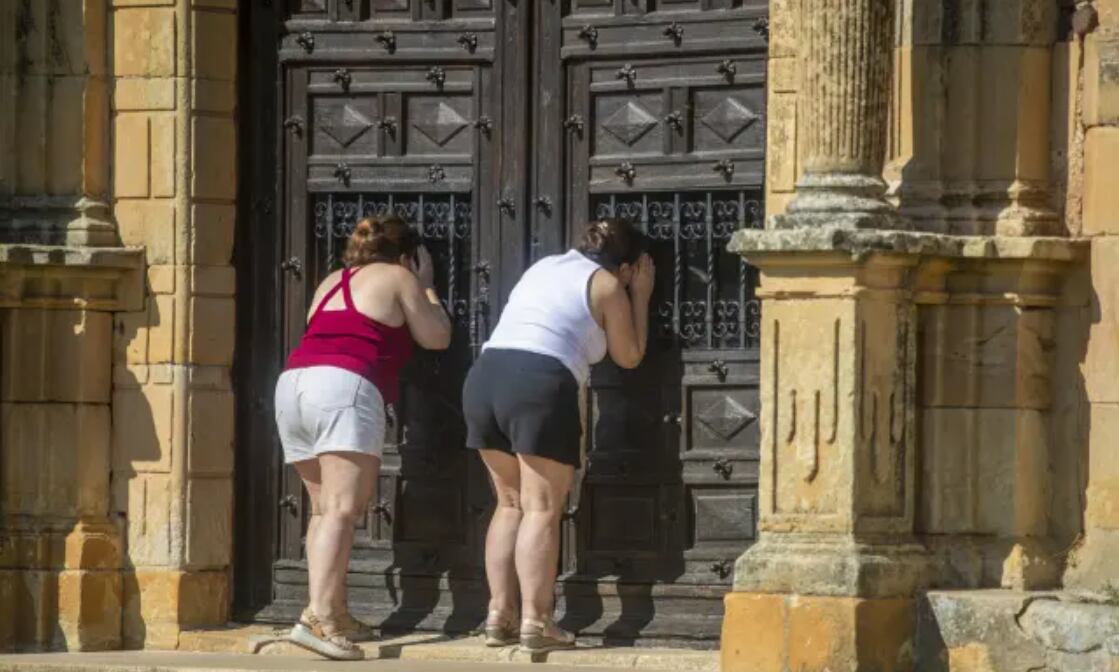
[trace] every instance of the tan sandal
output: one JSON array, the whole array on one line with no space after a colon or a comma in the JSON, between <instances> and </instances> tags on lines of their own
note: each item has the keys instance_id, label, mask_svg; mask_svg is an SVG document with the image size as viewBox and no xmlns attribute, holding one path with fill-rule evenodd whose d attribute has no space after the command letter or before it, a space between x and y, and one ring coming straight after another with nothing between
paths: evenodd
<instances>
[{"instance_id":1,"label":"tan sandal","mask_svg":"<svg viewBox=\"0 0 1119 672\"><path fill-rule=\"evenodd\" d=\"M377 637L374 628L355 618L349 612L345 612L336 619L336 625L340 633L352 642L356 643L377 641ZM308 606L302 613L300 621L310 626L318 623L319 619Z\"/></svg>"},{"instance_id":2,"label":"tan sandal","mask_svg":"<svg viewBox=\"0 0 1119 672\"><path fill-rule=\"evenodd\" d=\"M485 625L485 645L489 647L504 647L519 643L519 634L515 627L516 617L506 617L501 611L491 610L488 615Z\"/></svg>"},{"instance_id":3,"label":"tan sandal","mask_svg":"<svg viewBox=\"0 0 1119 672\"><path fill-rule=\"evenodd\" d=\"M303 612L310 618L303 618L292 628L289 638L291 642L301 647L333 660L363 660L364 652L351 640L344 635L337 624L317 617L308 611Z\"/></svg>"},{"instance_id":4,"label":"tan sandal","mask_svg":"<svg viewBox=\"0 0 1119 672\"><path fill-rule=\"evenodd\" d=\"M533 619L523 619L520 628L520 646L526 651L533 654L542 653L558 650L574 648L576 644L574 634L561 629L551 619L547 622ZM552 631L549 635L549 625Z\"/></svg>"}]
</instances>

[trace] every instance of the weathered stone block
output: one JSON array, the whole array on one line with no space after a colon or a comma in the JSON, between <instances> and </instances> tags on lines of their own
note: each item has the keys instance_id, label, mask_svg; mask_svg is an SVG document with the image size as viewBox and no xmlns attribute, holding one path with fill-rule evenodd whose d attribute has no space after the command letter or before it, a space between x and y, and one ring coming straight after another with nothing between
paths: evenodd
<instances>
[{"instance_id":1,"label":"weathered stone block","mask_svg":"<svg viewBox=\"0 0 1119 672\"><path fill-rule=\"evenodd\" d=\"M65 536L65 545L63 567L68 570L117 570L122 566L122 539L119 531L115 525L105 523L97 525L80 523Z\"/></svg>"},{"instance_id":2,"label":"weathered stone block","mask_svg":"<svg viewBox=\"0 0 1119 672\"><path fill-rule=\"evenodd\" d=\"M192 157L193 193L196 198L227 200L232 201L237 194L236 155L237 144L234 120L230 118L205 116L196 116L193 120L193 146Z\"/></svg>"},{"instance_id":3,"label":"weathered stone block","mask_svg":"<svg viewBox=\"0 0 1119 672\"><path fill-rule=\"evenodd\" d=\"M725 614L723 619L721 657L721 668L723 672L775 672L787 669L785 662L786 623L788 618L785 595L732 592L725 597Z\"/></svg>"},{"instance_id":4,"label":"weathered stone block","mask_svg":"<svg viewBox=\"0 0 1119 672\"><path fill-rule=\"evenodd\" d=\"M180 628L178 621L179 592L181 575L177 570L139 570L123 573L123 589L122 638L124 647L173 650L177 648Z\"/></svg>"},{"instance_id":5,"label":"weathered stone block","mask_svg":"<svg viewBox=\"0 0 1119 672\"><path fill-rule=\"evenodd\" d=\"M154 649L175 649L178 645L180 631L187 628L226 624L229 616L229 588L228 575L224 572L183 572L175 570L139 570L124 575L124 593L123 636L126 646Z\"/></svg>"},{"instance_id":6,"label":"weathered stone block","mask_svg":"<svg viewBox=\"0 0 1119 672\"><path fill-rule=\"evenodd\" d=\"M150 116L150 141L151 163L150 173L151 185L151 195L155 197L172 197L176 194L175 171L176 147L175 119L172 115L159 114Z\"/></svg>"},{"instance_id":7,"label":"weathered stone block","mask_svg":"<svg viewBox=\"0 0 1119 672\"><path fill-rule=\"evenodd\" d=\"M899 672L913 669L914 605L910 599L868 600L856 598L732 593L726 597L727 609L723 632L722 672L783 672L790 670L821 672L828 670L879 670L883 672Z\"/></svg>"},{"instance_id":8,"label":"weathered stone block","mask_svg":"<svg viewBox=\"0 0 1119 672\"><path fill-rule=\"evenodd\" d=\"M176 105L175 92L175 80L171 78L145 78L121 77L115 79L112 101L114 110L122 111L174 110Z\"/></svg>"},{"instance_id":9,"label":"weathered stone block","mask_svg":"<svg viewBox=\"0 0 1119 672\"><path fill-rule=\"evenodd\" d=\"M795 57L798 51L797 46L800 39L799 29L800 25L800 7L801 3L795 0L773 0L769 5L770 32L769 47L769 58L780 58Z\"/></svg>"},{"instance_id":10,"label":"weathered stone block","mask_svg":"<svg viewBox=\"0 0 1119 672\"><path fill-rule=\"evenodd\" d=\"M1088 130L1084 142L1084 182L1083 227L1086 235L1119 233L1119 189L1115 189L1115 166L1119 164L1119 128L1109 127L1096 127Z\"/></svg>"},{"instance_id":11,"label":"weathered stone block","mask_svg":"<svg viewBox=\"0 0 1119 672\"><path fill-rule=\"evenodd\" d=\"M203 79L195 79L191 81L194 108L196 112L220 113L232 113L237 107L237 87L235 82Z\"/></svg>"},{"instance_id":12,"label":"weathered stone block","mask_svg":"<svg viewBox=\"0 0 1119 672\"><path fill-rule=\"evenodd\" d=\"M767 128L767 188L774 191L794 191L797 176L797 107L795 94L770 94L767 110L769 114Z\"/></svg>"},{"instance_id":13,"label":"weathered stone block","mask_svg":"<svg viewBox=\"0 0 1119 672\"><path fill-rule=\"evenodd\" d=\"M18 634L17 627L24 614L20 613L18 599L20 579L20 570L0 569L0 651L9 651L16 647Z\"/></svg>"},{"instance_id":14,"label":"weathered stone block","mask_svg":"<svg viewBox=\"0 0 1119 672\"><path fill-rule=\"evenodd\" d=\"M118 9L114 13L114 72L117 77L169 77L175 75L175 54L176 36L175 15L173 9L145 8Z\"/></svg>"},{"instance_id":15,"label":"weathered stone block","mask_svg":"<svg viewBox=\"0 0 1119 672\"><path fill-rule=\"evenodd\" d=\"M148 311L116 313L114 317L114 343L113 358L115 363L147 363L148 333L147 327L148 319Z\"/></svg>"},{"instance_id":16,"label":"weathered stone block","mask_svg":"<svg viewBox=\"0 0 1119 672\"><path fill-rule=\"evenodd\" d=\"M231 598L229 576L227 571L194 571L183 573L181 577L181 590L178 613L179 622L185 627L195 627L224 625L228 622Z\"/></svg>"},{"instance_id":17,"label":"weathered stone block","mask_svg":"<svg viewBox=\"0 0 1119 672\"><path fill-rule=\"evenodd\" d=\"M174 240L174 229L176 221L174 203L169 200L123 200L116 203L114 211L122 241L127 246L144 247L148 264L171 264L175 263Z\"/></svg>"},{"instance_id":18,"label":"weathered stone block","mask_svg":"<svg viewBox=\"0 0 1119 672\"><path fill-rule=\"evenodd\" d=\"M1090 309L1091 321L1087 351L1083 371L1088 398L1093 403L1119 403L1119 300L1119 237L1105 237L1093 238L1091 253L1092 297Z\"/></svg>"},{"instance_id":19,"label":"weathered stone block","mask_svg":"<svg viewBox=\"0 0 1119 672\"><path fill-rule=\"evenodd\" d=\"M51 80L50 88L51 98L47 111L48 116L47 147L48 157L46 178L48 193L82 193L83 161L76 160L75 152L83 150L86 144L84 137L88 121L98 119L96 109L88 110L89 120L87 118L86 97L92 83L84 77L56 77ZM90 103L97 99L92 95Z\"/></svg>"},{"instance_id":20,"label":"weathered stone block","mask_svg":"<svg viewBox=\"0 0 1119 672\"><path fill-rule=\"evenodd\" d=\"M190 267L190 284L192 296L223 297L233 297L236 287L236 276L235 269L231 266L226 265L218 266L211 266L195 265Z\"/></svg>"},{"instance_id":21,"label":"weathered stone block","mask_svg":"<svg viewBox=\"0 0 1119 672\"><path fill-rule=\"evenodd\" d=\"M210 391L194 390L190 398L190 442L188 452L188 466L192 475L213 475L230 476L233 470L234 440L234 399L232 391Z\"/></svg>"},{"instance_id":22,"label":"weathered stone block","mask_svg":"<svg viewBox=\"0 0 1119 672\"><path fill-rule=\"evenodd\" d=\"M25 646L40 648L50 648L62 643L56 641L58 633L58 571L23 570L16 573L15 584L17 612L19 616L15 625L16 641Z\"/></svg>"},{"instance_id":23,"label":"weathered stone block","mask_svg":"<svg viewBox=\"0 0 1119 672\"><path fill-rule=\"evenodd\" d=\"M212 328L196 328L191 331L189 356L191 364L230 366L232 362L235 339L233 325L235 321L235 307L233 299L200 297L191 300L192 323L196 325L211 325Z\"/></svg>"},{"instance_id":24,"label":"weathered stone block","mask_svg":"<svg viewBox=\"0 0 1119 672\"><path fill-rule=\"evenodd\" d=\"M155 364L173 361L175 332L174 323L175 297L165 294L159 294L149 298L148 328L149 336L149 346L147 363Z\"/></svg>"},{"instance_id":25,"label":"weathered stone block","mask_svg":"<svg viewBox=\"0 0 1119 672\"><path fill-rule=\"evenodd\" d=\"M171 386L157 385L149 385L136 389L117 389L113 395L113 420L112 443L114 471L122 471L130 473L153 472L166 472L170 469L171 443L172 404L173 392Z\"/></svg>"},{"instance_id":26,"label":"weathered stone block","mask_svg":"<svg viewBox=\"0 0 1119 672\"><path fill-rule=\"evenodd\" d=\"M3 361L0 367L0 388L3 401L107 403L109 399L112 344L112 320L109 313L82 311L65 311L30 309L11 309L3 312Z\"/></svg>"},{"instance_id":27,"label":"weathered stone block","mask_svg":"<svg viewBox=\"0 0 1119 672\"><path fill-rule=\"evenodd\" d=\"M1083 73L1084 80L1083 99L1083 119L1086 126L1109 125L1119 124L1119 34L1110 38L1098 31L1085 37Z\"/></svg>"},{"instance_id":28,"label":"weathered stone block","mask_svg":"<svg viewBox=\"0 0 1119 672\"><path fill-rule=\"evenodd\" d=\"M119 113L114 120L114 146L115 150L113 163L114 179L114 197L119 198L148 198L151 194L150 174L151 150L150 125L148 115L143 113Z\"/></svg>"},{"instance_id":29,"label":"weathered stone block","mask_svg":"<svg viewBox=\"0 0 1119 672\"><path fill-rule=\"evenodd\" d=\"M195 264L206 265L227 265L231 262L234 240L236 211L234 205L194 204L192 208L192 223L194 227L192 259Z\"/></svg>"},{"instance_id":30,"label":"weathered stone block","mask_svg":"<svg viewBox=\"0 0 1119 672\"><path fill-rule=\"evenodd\" d=\"M238 40L236 15L228 12L217 12L200 9L193 12L194 27L192 34L194 42L192 53L194 60L192 75L197 78L224 81L232 81L236 78Z\"/></svg>"},{"instance_id":31,"label":"weathered stone block","mask_svg":"<svg viewBox=\"0 0 1119 672\"><path fill-rule=\"evenodd\" d=\"M191 569L219 569L228 567L232 553L232 516L233 507L232 482L230 478L191 478L188 485L187 502L187 567Z\"/></svg>"},{"instance_id":32,"label":"weathered stone block","mask_svg":"<svg viewBox=\"0 0 1119 672\"><path fill-rule=\"evenodd\" d=\"M1119 404L1096 403L1091 405L1091 418L1090 431L1087 505L1085 527L1119 530ZM1115 578L1119 583L1119 568Z\"/></svg>"},{"instance_id":33,"label":"weathered stone block","mask_svg":"<svg viewBox=\"0 0 1119 672\"><path fill-rule=\"evenodd\" d=\"M109 650L119 648L121 639L122 581L120 573L115 571L76 571L61 571L58 580L58 625L66 648L73 651Z\"/></svg>"},{"instance_id":34,"label":"weathered stone block","mask_svg":"<svg viewBox=\"0 0 1119 672\"><path fill-rule=\"evenodd\" d=\"M1047 531L1048 479L1048 420L1045 414L1036 410L963 409L937 408L922 410L921 470L922 494L918 507L921 531L934 534L993 534L1005 537L1044 535Z\"/></svg>"},{"instance_id":35,"label":"weathered stone block","mask_svg":"<svg viewBox=\"0 0 1119 672\"><path fill-rule=\"evenodd\" d=\"M133 566L147 567L168 565L172 560L172 544L175 538L171 517L171 506L173 495L169 476L161 474L134 474L120 473L120 478L127 488L127 510L121 511L127 515L128 560ZM114 479L119 475L114 472Z\"/></svg>"},{"instance_id":36,"label":"weathered stone block","mask_svg":"<svg viewBox=\"0 0 1119 672\"><path fill-rule=\"evenodd\" d=\"M156 294L174 294L175 287L177 267L164 265L158 266L150 266L148 269L148 286L151 293Z\"/></svg>"},{"instance_id":37,"label":"weathered stone block","mask_svg":"<svg viewBox=\"0 0 1119 672\"><path fill-rule=\"evenodd\" d=\"M104 516L108 513L109 413L106 405L6 403L0 406L0 426L3 432L3 448L0 469L0 486L5 513L72 517L81 515Z\"/></svg>"},{"instance_id":38,"label":"weathered stone block","mask_svg":"<svg viewBox=\"0 0 1119 672\"><path fill-rule=\"evenodd\" d=\"M1052 404L1052 359L1055 346L1053 312L1049 310L1031 310L1009 305L968 304L927 306L920 309L920 373L919 404L925 407L1018 408L1046 409Z\"/></svg>"}]
</instances>

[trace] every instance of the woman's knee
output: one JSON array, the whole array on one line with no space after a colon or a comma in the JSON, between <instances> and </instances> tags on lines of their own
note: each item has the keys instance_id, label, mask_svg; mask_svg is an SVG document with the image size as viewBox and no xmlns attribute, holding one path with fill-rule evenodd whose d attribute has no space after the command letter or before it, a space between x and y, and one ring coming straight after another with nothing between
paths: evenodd
<instances>
[{"instance_id":1,"label":"woman's knee","mask_svg":"<svg viewBox=\"0 0 1119 672\"><path fill-rule=\"evenodd\" d=\"M319 506L319 515L325 519L344 520L355 524L364 514L365 503L358 501L359 497L346 495L347 496L320 497Z\"/></svg>"},{"instance_id":2,"label":"woman's knee","mask_svg":"<svg viewBox=\"0 0 1119 672\"><path fill-rule=\"evenodd\" d=\"M496 491L496 508L501 511L514 512L519 515L522 511L520 492L510 489L501 489Z\"/></svg>"}]
</instances>

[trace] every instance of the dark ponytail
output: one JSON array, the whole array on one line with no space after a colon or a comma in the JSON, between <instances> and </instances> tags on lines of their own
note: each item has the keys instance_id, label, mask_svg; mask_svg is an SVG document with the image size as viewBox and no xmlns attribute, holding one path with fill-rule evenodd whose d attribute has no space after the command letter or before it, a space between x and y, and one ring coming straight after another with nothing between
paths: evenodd
<instances>
[{"instance_id":1,"label":"dark ponytail","mask_svg":"<svg viewBox=\"0 0 1119 672\"><path fill-rule=\"evenodd\" d=\"M609 218L592 222L585 230L576 248L582 254L610 271L617 270L622 264L635 264L646 250L647 240L646 235L627 220Z\"/></svg>"}]
</instances>

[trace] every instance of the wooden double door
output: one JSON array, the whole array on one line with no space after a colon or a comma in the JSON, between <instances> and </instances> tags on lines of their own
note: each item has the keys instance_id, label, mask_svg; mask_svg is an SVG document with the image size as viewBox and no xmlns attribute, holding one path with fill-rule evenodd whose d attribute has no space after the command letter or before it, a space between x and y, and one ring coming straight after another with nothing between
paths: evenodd
<instances>
[{"instance_id":1,"label":"wooden double door","mask_svg":"<svg viewBox=\"0 0 1119 672\"><path fill-rule=\"evenodd\" d=\"M243 179L237 255L241 293L238 333L238 532L236 600L239 614L265 620L293 618L306 601L304 541L308 507L293 471L282 467L269 396L285 356L303 332L307 305L318 280L338 266L346 236L360 216L392 211L415 223L436 258L439 289L455 322L454 344L445 353L421 353L405 373L400 401L390 409L389 438L377 495L359 526L349 576L351 609L392 629L470 630L485 616L483 540L494 501L479 458L465 449L460 403L462 380L522 271L537 258L567 249L587 220L608 216L630 218L650 234L657 271L648 357L635 372L599 364L585 396L585 459L563 520L558 605L565 626L611 641L664 640L701 645L715 641L735 559L755 538L758 461L758 315L754 270L724 250L735 229L762 226L767 10L763 0L291 0L254 2L243 14Z\"/></svg>"}]
</instances>

